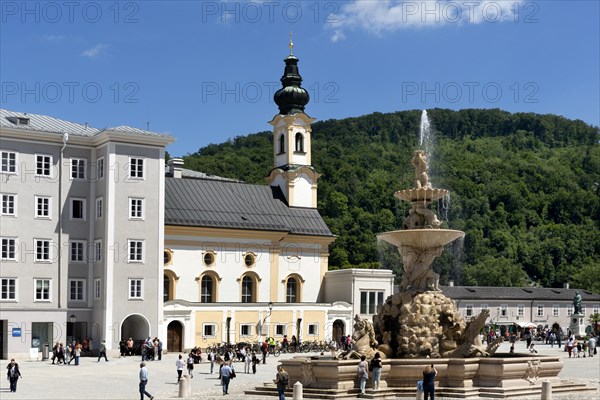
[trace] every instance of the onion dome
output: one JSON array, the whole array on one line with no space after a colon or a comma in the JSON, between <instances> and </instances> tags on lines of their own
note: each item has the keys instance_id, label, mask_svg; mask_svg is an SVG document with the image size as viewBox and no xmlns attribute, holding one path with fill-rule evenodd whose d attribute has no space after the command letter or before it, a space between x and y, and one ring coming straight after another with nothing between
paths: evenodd
<instances>
[{"instance_id":1,"label":"onion dome","mask_svg":"<svg viewBox=\"0 0 600 400\"><path fill-rule=\"evenodd\" d=\"M297 64L299 60L292 53L293 44L290 39L290 54L284 61L286 65L282 78L280 79L283 87L274 94L274 100L278 107L281 115L289 115L301 112L304 112L304 108L309 101L309 95L307 91L301 87L302 78L299 73Z\"/></svg>"}]
</instances>

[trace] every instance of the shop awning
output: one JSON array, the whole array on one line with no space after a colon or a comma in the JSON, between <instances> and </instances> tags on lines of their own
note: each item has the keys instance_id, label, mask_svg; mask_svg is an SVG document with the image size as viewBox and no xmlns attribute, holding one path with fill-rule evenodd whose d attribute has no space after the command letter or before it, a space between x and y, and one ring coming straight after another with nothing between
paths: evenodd
<instances>
[{"instance_id":1,"label":"shop awning","mask_svg":"<svg viewBox=\"0 0 600 400\"><path fill-rule=\"evenodd\" d=\"M538 326L539 325L532 322L526 321L528 322L522 322L516 323L522 328L537 328Z\"/></svg>"}]
</instances>

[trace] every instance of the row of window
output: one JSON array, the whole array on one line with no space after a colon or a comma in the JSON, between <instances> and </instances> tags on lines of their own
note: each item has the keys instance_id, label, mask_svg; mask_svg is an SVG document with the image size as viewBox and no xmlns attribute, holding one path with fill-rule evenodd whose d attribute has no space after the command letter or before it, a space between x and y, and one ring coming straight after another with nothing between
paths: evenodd
<instances>
[{"instance_id":1,"label":"row of window","mask_svg":"<svg viewBox=\"0 0 600 400\"><path fill-rule=\"evenodd\" d=\"M41 302L52 302L52 279L40 278L42 279L34 279L34 301ZM18 289L17 278L0 278L0 301L18 301ZM86 296L86 279L68 279L68 296L69 301L79 301L83 302L87 301ZM143 299L143 279L139 278L129 278L129 292L128 299ZM101 300L102 292L102 280L98 278L94 280L94 300Z\"/></svg>"},{"instance_id":2,"label":"row of window","mask_svg":"<svg viewBox=\"0 0 600 400\"><path fill-rule=\"evenodd\" d=\"M204 323L203 326L203 337L217 337L218 328L217 324L211 323ZM240 324L240 337L253 337L254 335L255 324ZM274 324L274 336L278 336L282 337L288 334L287 330L288 326L284 324ZM318 323L313 323L307 325L308 335L314 336L318 335L319 331L319 327ZM261 335L268 335L268 325L263 325Z\"/></svg>"},{"instance_id":3,"label":"row of window","mask_svg":"<svg viewBox=\"0 0 600 400\"><path fill-rule=\"evenodd\" d=\"M204 253L203 257L203 261L205 266L214 266L216 259L216 253L212 250ZM244 264L248 267L253 267L256 263L256 254L251 252L247 252L249 253L244 254ZM164 262L165 266L170 265L173 261L173 252L168 249L164 251Z\"/></svg>"},{"instance_id":4,"label":"row of window","mask_svg":"<svg viewBox=\"0 0 600 400\"><path fill-rule=\"evenodd\" d=\"M88 252L88 245L86 241L82 240L71 240L69 243L69 261L75 263L81 263L90 261L97 262L102 262L103 249L102 240L95 240L90 246L90 251ZM53 253L54 243L49 239L34 239L34 261L47 263L53 261ZM2 261L17 261L17 255L18 251L17 244L17 238L5 237L0 238L1 246L1 252L0 256ZM129 239L128 242L128 253L127 262L144 262L144 240ZM91 261L87 257L88 253L92 253Z\"/></svg>"},{"instance_id":5,"label":"row of window","mask_svg":"<svg viewBox=\"0 0 600 400\"><path fill-rule=\"evenodd\" d=\"M294 137L295 141L295 152L300 153L304 153L304 137L302 134L298 132ZM286 148L285 143L285 136L286 135L282 134L279 137L279 142L278 140L279 146L279 154L283 154L286 152L285 149Z\"/></svg>"},{"instance_id":6,"label":"row of window","mask_svg":"<svg viewBox=\"0 0 600 400\"><path fill-rule=\"evenodd\" d=\"M0 157L1 161L0 168L0 173L11 174L18 174L18 153L13 151L0 151ZM35 175L39 176L52 177L53 156L44 154L35 154ZM88 163L86 158L70 158L70 173L71 179L86 180L88 175ZM145 179L145 174L144 167L145 159L138 157L130 157L128 166L129 178L134 179ZM104 158L101 157L97 159L95 164L89 167L95 170L94 177L98 180L104 179L105 173L105 165Z\"/></svg>"},{"instance_id":7,"label":"row of window","mask_svg":"<svg viewBox=\"0 0 600 400\"><path fill-rule=\"evenodd\" d=\"M34 195L34 217L40 219L51 219L51 212L52 196ZM79 221L86 221L86 199L70 197L68 201L70 213L70 220ZM17 217L17 194L1 193L1 206L0 215ZM129 219L134 220L144 220L145 216L145 199L138 197L128 197L129 207ZM95 217L98 221L103 218L103 197L97 197L95 203Z\"/></svg>"},{"instance_id":8,"label":"row of window","mask_svg":"<svg viewBox=\"0 0 600 400\"><path fill-rule=\"evenodd\" d=\"M384 291L360 291L360 314L375 314L377 310L377 306L384 304Z\"/></svg>"},{"instance_id":9,"label":"row of window","mask_svg":"<svg viewBox=\"0 0 600 400\"><path fill-rule=\"evenodd\" d=\"M507 317L509 313L508 312L508 305L501 305L498 310L498 317ZM536 314L537 317L545 317L545 305L537 305ZM465 309L465 314L467 317L474 316L474 309L473 305L466 304ZM560 317L560 305L552 305L552 317ZM517 316L521 317L525 316L525 305L517 305ZM567 311L565 315L570 316L574 313L574 307L571 305L566 307ZM490 310L486 304L482 304L480 307L481 311L486 309ZM593 313L598 313L600 308L598 306L594 306ZM582 304L582 314L586 315L586 308ZM492 315L492 319L496 316Z\"/></svg>"},{"instance_id":10,"label":"row of window","mask_svg":"<svg viewBox=\"0 0 600 400\"><path fill-rule=\"evenodd\" d=\"M213 303L217 302L217 298L218 284L219 280L211 275L205 273L200 280L200 302L205 303ZM240 301L243 303L250 303L257 302L257 292L258 286L256 277L251 275L244 275L241 280L241 296ZM286 303L295 303L300 302L300 278L289 276L285 282L286 292ZM164 301L173 300L176 282L175 278L170 274L164 274L164 290L163 297Z\"/></svg>"}]
</instances>

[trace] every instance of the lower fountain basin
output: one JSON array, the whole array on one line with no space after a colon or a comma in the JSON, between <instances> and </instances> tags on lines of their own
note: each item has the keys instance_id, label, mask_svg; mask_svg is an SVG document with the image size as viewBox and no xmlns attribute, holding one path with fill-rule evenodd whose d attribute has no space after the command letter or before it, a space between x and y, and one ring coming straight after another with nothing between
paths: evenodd
<instances>
[{"instance_id":1,"label":"lower fountain basin","mask_svg":"<svg viewBox=\"0 0 600 400\"><path fill-rule=\"evenodd\" d=\"M540 395L542 388L542 381L549 381L554 392L592 391L596 389L583 384L562 380L558 376L564 365L561 356L518 354L496 354L490 357L472 358L413 359L383 359L380 390L372 393L373 398L414 397L418 380L422 380L422 372L426 365L434 364L438 372L436 379L436 395L465 398L519 398ZM289 375L290 382L302 382L305 394L310 397L337 399L354 398L358 392L359 384L357 372L358 360L327 360L298 356L291 359L282 360L281 363ZM271 393L261 392L261 395L277 396L274 387ZM367 389L372 388L370 378L367 382ZM250 390L247 394L256 394Z\"/></svg>"},{"instance_id":2,"label":"lower fountain basin","mask_svg":"<svg viewBox=\"0 0 600 400\"><path fill-rule=\"evenodd\" d=\"M386 232L377 235L377 238L396 246L408 246L425 249L440 247L464 236L464 232L456 230L444 229L410 229L408 230L402 230Z\"/></svg>"}]
</instances>

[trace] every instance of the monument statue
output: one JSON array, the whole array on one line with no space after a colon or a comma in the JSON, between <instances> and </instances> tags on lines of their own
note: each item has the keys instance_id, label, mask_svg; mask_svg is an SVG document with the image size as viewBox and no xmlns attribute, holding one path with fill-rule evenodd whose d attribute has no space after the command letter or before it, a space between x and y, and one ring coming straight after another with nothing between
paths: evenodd
<instances>
[{"instance_id":1,"label":"monument statue","mask_svg":"<svg viewBox=\"0 0 600 400\"><path fill-rule=\"evenodd\" d=\"M415 186L417 189L424 188L430 188L431 186L429 182L428 173L427 174L428 167L426 153L422 150L416 150L412 159L411 162L415 169L416 178L415 182Z\"/></svg>"},{"instance_id":2,"label":"monument statue","mask_svg":"<svg viewBox=\"0 0 600 400\"><path fill-rule=\"evenodd\" d=\"M582 298L579 292L580 291L577 291L573 300L574 312L574 314L582 314L582 308L581 304Z\"/></svg>"},{"instance_id":3,"label":"monument statue","mask_svg":"<svg viewBox=\"0 0 600 400\"><path fill-rule=\"evenodd\" d=\"M372 322L366 318L361 318L360 315L356 314L354 320L354 330L352 336L353 344L353 348L341 353L337 358L346 359L358 359L363 355L368 359L372 358L378 350L384 359L385 358L386 350L385 348L377 350L378 342L375 337L375 333Z\"/></svg>"}]
</instances>

